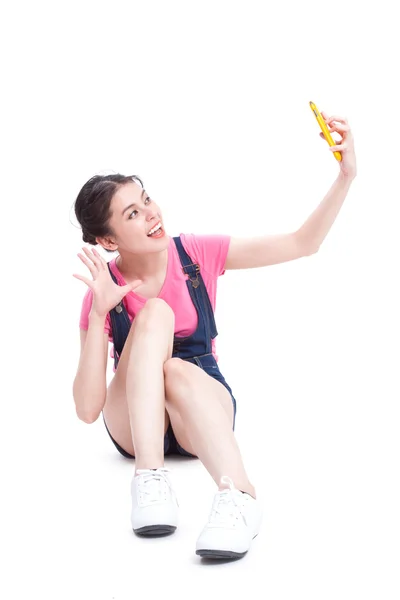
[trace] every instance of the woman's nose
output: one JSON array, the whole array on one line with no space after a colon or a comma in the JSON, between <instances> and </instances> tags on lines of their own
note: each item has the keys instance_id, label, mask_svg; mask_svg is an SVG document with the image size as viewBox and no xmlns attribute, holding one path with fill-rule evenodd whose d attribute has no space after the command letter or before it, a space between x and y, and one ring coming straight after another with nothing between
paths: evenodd
<instances>
[{"instance_id":1,"label":"woman's nose","mask_svg":"<svg viewBox=\"0 0 400 600\"><path fill-rule=\"evenodd\" d=\"M157 217L157 209L154 207L149 207L148 206L147 211L146 219L149 221Z\"/></svg>"}]
</instances>

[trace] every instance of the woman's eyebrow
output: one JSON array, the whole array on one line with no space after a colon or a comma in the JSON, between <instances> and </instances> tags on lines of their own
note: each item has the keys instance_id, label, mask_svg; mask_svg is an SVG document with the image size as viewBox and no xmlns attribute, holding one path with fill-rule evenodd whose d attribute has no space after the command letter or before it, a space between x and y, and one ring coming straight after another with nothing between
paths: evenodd
<instances>
[{"instance_id":1,"label":"woman's eyebrow","mask_svg":"<svg viewBox=\"0 0 400 600\"><path fill-rule=\"evenodd\" d=\"M131 203L131 204L125 207L122 212L122 215L129 209L137 205L136 203ZM144 188L141 194L141 199L146 192L145 191L145 189Z\"/></svg>"}]
</instances>

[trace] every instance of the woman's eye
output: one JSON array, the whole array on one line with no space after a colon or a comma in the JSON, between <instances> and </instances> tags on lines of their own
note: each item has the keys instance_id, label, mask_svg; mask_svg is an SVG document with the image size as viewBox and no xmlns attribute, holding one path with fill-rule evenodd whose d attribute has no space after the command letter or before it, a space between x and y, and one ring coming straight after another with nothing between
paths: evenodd
<instances>
[{"instance_id":1,"label":"woman's eye","mask_svg":"<svg viewBox=\"0 0 400 600\"><path fill-rule=\"evenodd\" d=\"M147 197L145 201L145 203L150 203L151 202L151 198L149 197Z\"/></svg>"},{"instance_id":2,"label":"woman's eye","mask_svg":"<svg viewBox=\"0 0 400 600\"><path fill-rule=\"evenodd\" d=\"M135 215L136 217L137 212L138 212L137 210L133 210L129 215L128 219L132 219Z\"/></svg>"}]
</instances>

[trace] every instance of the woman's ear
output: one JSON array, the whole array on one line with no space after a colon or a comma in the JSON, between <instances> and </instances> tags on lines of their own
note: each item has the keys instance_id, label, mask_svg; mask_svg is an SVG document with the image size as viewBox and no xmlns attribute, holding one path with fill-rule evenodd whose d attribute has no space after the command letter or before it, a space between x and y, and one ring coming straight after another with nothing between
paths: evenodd
<instances>
[{"instance_id":1,"label":"woman's ear","mask_svg":"<svg viewBox=\"0 0 400 600\"><path fill-rule=\"evenodd\" d=\"M96 242L100 245L106 250L111 251L116 251L118 247L118 243L117 245L112 239L107 237L103 238L97 237Z\"/></svg>"}]
</instances>

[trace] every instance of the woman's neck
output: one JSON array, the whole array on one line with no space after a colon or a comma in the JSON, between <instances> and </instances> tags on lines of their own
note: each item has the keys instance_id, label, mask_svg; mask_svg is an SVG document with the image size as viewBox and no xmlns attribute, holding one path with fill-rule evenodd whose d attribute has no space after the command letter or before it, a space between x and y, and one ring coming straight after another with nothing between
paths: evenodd
<instances>
[{"instance_id":1,"label":"woman's neck","mask_svg":"<svg viewBox=\"0 0 400 600\"><path fill-rule=\"evenodd\" d=\"M142 255L138 254L127 253L121 252L116 259L116 265L121 274L126 282L128 283L136 279L140 279L144 281L151 279L165 272L168 261L168 247L162 251Z\"/></svg>"}]
</instances>

